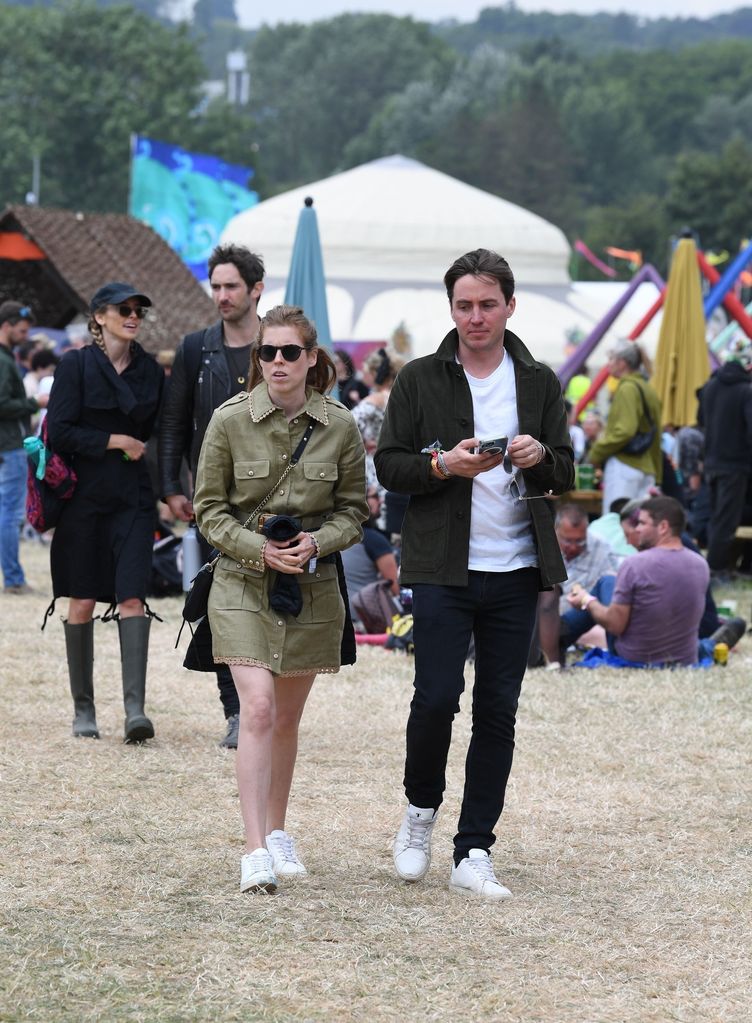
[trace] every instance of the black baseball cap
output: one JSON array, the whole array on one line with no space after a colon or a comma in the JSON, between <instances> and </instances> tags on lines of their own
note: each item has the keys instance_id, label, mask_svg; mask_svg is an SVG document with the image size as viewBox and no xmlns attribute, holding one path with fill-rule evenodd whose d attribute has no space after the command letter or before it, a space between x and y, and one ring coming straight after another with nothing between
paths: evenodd
<instances>
[{"instance_id":1,"label":"black baseball cap","mask_svg":"<svg viewBox=\"0 0 752 1023\"><path fill-rule=\"evenodd\" d=\"M92 298L89 309L93 313L107 305L117 305L131 298L137 298L142 306L148 307L153 304L148 297L138 291L129 284L121 282L110 282L99 289Z\"/></svg>"}]
</instances>

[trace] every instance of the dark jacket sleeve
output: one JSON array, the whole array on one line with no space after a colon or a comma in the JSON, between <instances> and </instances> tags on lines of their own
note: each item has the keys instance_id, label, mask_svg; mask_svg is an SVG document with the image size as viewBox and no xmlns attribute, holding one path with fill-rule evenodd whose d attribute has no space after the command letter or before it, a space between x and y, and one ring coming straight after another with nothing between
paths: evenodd
<instances>
[{"instance_id":1,"label":"dark jacket sleeve","mask_svg":"<svg viewBox=\"0 0 752 1023\"><path fill-rule=\"evenodd\" d=\"M7 420L17 420L35 413L39 408L37 401L26 396L16 370L10 363L6 371L4 363L0 370L0 419ZM11 374L15 374L18 379L13 379Z\"/></svg>"},{"instance_id":2,"label":"dark jacket sleeve","mask_svg":"<svg viewBox=\"0 0 752 1023\"><path fill-rule=\"evenodd\" d=\"M409 364L399 374L390 392L374 458L374 462L379 482L387 490L410 495L431 493L443 490L446 484L432 475L430 457L420 453L420 444L416 432L421 397L418 392L418 381L413 364Z\"/></svg>"},{"instance_id":3,"label":"dark jacket sleeve","mask_svg":"<svg viewBox=\"0 0 752 1023\"><path fill-rule=\"evenodd\" d=\"M192 433L193 405L193 387L186 377L186 370L184 356L185 339L178 347L169 380L165 390L164 402L160 417L158 448L159 476L161 495L165 497L183 493L180 478L182 459L189 456Z\"/></svg>"},{"instance_id":4,"label":"dark jacket sleeve","mask_svg":"<svg viewBox=\"0 0 752 1023\"><path fill-rule=\"evenodd\" d=\"M46 420L49 442L53 450L69 454L81 454L91 458L104 458L110 436L108 431L80 425L82 414L82 361L85 356L82 350L72 352L64 356L56 370L49 400Z\"/></svg>"}]
</instances>

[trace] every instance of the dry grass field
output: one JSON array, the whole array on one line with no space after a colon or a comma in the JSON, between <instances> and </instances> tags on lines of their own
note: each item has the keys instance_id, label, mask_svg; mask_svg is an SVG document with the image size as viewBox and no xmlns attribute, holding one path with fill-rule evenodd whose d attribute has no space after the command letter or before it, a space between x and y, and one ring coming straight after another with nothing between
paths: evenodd
<instances>
[{"instance_id":1,"label":"dry grass field","mask_svg":"<svg viewBox=\"0 0 752 1023\"><path fill-rule=\"evenodd\" d=\"M238 894L242 832L234 778L234 754L216 748L223 726L212 677L187 673L174 646L180 601L157 602L166 624L154 626L147 701L158 736L143 747L124 747L116 626L95 627L97 705L102 741L73 740L60 615L38 631L48 594L46 548L25 542L21 554L37 594L23 598L0 595L1 746L0 1019L6 1021L350 1021L364 1023L471 1020L561 1023L733 1023L752 1019L750 1004L750 751L752 638L744 639L724 670L663 672L595 671L528 672L520 708L516 759L494 859L498 874L516 895L509 903L489 905L459 899L446 888L468 728L466 712L457 720L446 802L437 828L432 870L424 883L409 888L393 877L390 844L402 810L401 776L404 723L412 686L409 658L366 648L356 667L318 680L307 712L289 823L309 869L309 878L268 898ZM749 614L750 590L738 590L739 612Z\"/></svg>"}]
</instances>

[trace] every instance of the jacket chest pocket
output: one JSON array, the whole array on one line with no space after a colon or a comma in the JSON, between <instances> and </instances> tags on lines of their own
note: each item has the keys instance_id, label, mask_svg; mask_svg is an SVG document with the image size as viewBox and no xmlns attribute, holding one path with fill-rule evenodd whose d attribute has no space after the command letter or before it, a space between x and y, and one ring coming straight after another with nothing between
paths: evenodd
<instances>
[{"instance_id":1,"label":"jacket chest pocket","mask_svg":"<svg viewBox=\"0 0 752 1023\"><path fill-rule=\"evenodd\" d=\"M270 459L265 460L243 461L236 461L234 464L234 478L237 486L245 482L252 482L258 479L264 480L268 478L270 474Z\"/></svg>"},{"instance_id":2,"label":"jacket chest pocket","mask_svg":"<svg viewBox=\"0 0 752 1023\"><path fill-rule=\"evenodd\" d=\"M336 462L305 462L303 465L304 473L306 480L311 482L330 483L335 482L338 477L338 468Z\"/></svg>"}]
</instances>

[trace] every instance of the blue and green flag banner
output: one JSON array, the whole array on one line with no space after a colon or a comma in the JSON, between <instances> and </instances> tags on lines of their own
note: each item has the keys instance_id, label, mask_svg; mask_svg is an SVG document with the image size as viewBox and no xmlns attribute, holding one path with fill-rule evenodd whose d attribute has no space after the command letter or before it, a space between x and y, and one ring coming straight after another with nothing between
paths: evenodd
<instances>
[{"instance_id":1,"label":"blue and green flag banner","mask_svg":"<svg viewBox=\"0 0 752 1023\"><path fill-rule=\"evenodd\" d=\"M212 155L190 152L178 146L141 136L133 136L129 213L157 231L180 256L199 280L206 280L208 259L228 221L238 213L258 203L258 194L247 187L254 173L253 169L228 163Z\"/></svg>"}]
</instances>

